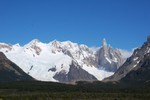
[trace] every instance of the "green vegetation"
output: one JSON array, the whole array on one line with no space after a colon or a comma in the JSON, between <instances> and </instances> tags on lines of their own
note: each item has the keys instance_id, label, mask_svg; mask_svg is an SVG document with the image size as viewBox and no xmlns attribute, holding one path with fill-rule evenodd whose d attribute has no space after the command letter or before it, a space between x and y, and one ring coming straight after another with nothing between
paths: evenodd
<instances>
[{"instance_id":1,"label":"green vegetation","mask_svg":"<svg viewBox=\"0 0 150 100\"><path fill-rule=\"evenodd\" d=\"M84 99L89 100L93 99L100 100L148 100L150 97L150 87L149 83L147 83L143 85L138 84L132 85L123 84L117 83L109 83L95 82L91 83L85 82L78 82L76 85L64 84L49 82L43 82L28 81L24 82L10 82L4 83L6 82L0 83L0 100L76 100L78 99L82 100Z\"/></svg>"}]
</instances>

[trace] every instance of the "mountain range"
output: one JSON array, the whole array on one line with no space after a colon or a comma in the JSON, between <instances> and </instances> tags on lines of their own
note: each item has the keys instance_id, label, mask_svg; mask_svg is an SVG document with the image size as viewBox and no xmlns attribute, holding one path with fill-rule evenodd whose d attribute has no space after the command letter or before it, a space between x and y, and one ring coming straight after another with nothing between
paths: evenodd
<instances>
[{"instance_id":1,"label":"mountain range","mask_svg":"<svg viewBox=\"0 0 150 100\"><path fill-rule=\"evenodd\" d=\"M73 43L69 41L62 42L55 40L49 43L43 43L38 40L39 39L35 39L23 46L21 46L18 44L12 45L4 43L0 43L0 51L4 53L7 57L9 59L13 62L17 64L23 71L37 80L45 81L64 82L85 81L92 81L101 80L111 75L123 64L124 60L119 50L117 49L113 49L109 44L108 46L105 39L103 39L102 45L103 46L96 50L96 51L85 45L78 45L77 43Z\"/></svg>"},{"instance_id":2,"label":"mountain range","mask_svg":"<svg viewBox=\"0 0 150 100\"><path fill-rule=\"evenodd\" d=\"M103 39L102 46L98 49L96 51L92 49L85 45L80 45L73 43L69 41L61 42L56 40L49 43L43 43L36 39L25 45L21 46L18 44L13 45L2 43L0 43L0 81L4 81L35 80L48 81L61 82L65 82L88 81L95 81L99 80L105 82L116 82L114 81L129 83L135 83L140 82L149 83L150 77L150 36L148 36L146 42L140 47L134 50L133 54L128 58L127 58L125 62L119 49L114 49L109 45L107 45L106 41L107 40Z\"/></svg>"}]
</instances>

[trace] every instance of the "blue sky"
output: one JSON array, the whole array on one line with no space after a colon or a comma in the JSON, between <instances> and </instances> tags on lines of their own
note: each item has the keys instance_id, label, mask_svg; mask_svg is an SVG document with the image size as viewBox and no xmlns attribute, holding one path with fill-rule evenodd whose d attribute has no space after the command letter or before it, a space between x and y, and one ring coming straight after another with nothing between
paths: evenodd
<instances>
[{"instance_id":1,"label":"blue sky","mask_svg":"<svg viewBox=\"0 0 150 100\"><path fill-rule=\"evenodd\" d=\"M76 42L80 44L85 44L91 47L94 46L101 46L101 42L104 37L107 41L112 47L119 48L129 50L136 47L141 46L146 39L147 36L150 35L150 0L0 0L0 42L10 43L12 44L19 43L23 45L27 43L33 39L37 38L43 42L49 42L56 39L56 40L63 41L69 40L73 42Z\"/></svg>"}]
</instances>

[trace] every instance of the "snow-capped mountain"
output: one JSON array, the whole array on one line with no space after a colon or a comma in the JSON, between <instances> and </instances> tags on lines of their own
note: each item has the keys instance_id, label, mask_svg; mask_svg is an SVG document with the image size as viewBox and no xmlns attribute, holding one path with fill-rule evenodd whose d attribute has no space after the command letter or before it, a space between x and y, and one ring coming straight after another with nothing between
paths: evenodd
<instances>
[{"instance_id":1,"label":"snow-capped mountain","mask_svg":"<svg viewBox=\"0 0 150 100\"><path fill-rule=\"evenodd\" d=\"M124 60L121 58L123 58L119 50L117 49L113 49L109 44L107 47L107 43L105 39L103 39L103 45L97 52L97 57L96 55L97 59L97 63L99 68L104 69L108 71L114 72L123 64Z\"/></svg>"},{"instance_id":2,"label":"snow-capped mountain","mask_svg":"<svg viewBox=\"0 0 150 100\"><path fill-rule=\"evenodd\" d=\"M134 79L137 76L144 75L143 73L145 72L145 74L150 72L149 70L150 60L150 37L148 37L146 42L142 45L142 47L135 49L131 57L129 57L123 65L116 71L114 75L110 76L110 77L105 79L104 81L118 81L125 77L129 79L129 78L132 79L130 78ZM145 70L146 70L148 71L144 71Z\"/></svg>"},{"instance_id":3,"label":"snow-capped mountain","mask_svg":"<svg viewBox=\"0 0 150 100\"><path fill-rule=\"evenodd\" d=\"M109 71L113 71L115 70L111 70L105 71L106 70L101 70L101 66L102 67L107 70L106 66L105 65L106 63L102 61L108 60L106 61L112 61L109 64L112 68L115 64L114 68L118 67L120 63L121 66L122 60L119 59L121 59L121 55L116 55L119 51L113 49L109 47L110 49L102 51L105 52L106 53L100 53L102 48L108 49L107 48L104 44L103 47L98 51L96 52L92 50L92 49L85 45L79 45L70 41L61 42L56 40L53 41L49 43L43 43L41 42L37 39L36 39L23 46L18 45L20 44L11 45L3 43L0 43L0 51L2 51L9 59L17 64L24 71L33 77L38 80L47 81L71 82L73 81L84 80L90 80L88 81L95 80L100 80L113 74L113 72L107 72ZM104 57L105 60L100 60ZM99 54L101 55L97 55L97 52Z\"/></svg>"}]
</instances>

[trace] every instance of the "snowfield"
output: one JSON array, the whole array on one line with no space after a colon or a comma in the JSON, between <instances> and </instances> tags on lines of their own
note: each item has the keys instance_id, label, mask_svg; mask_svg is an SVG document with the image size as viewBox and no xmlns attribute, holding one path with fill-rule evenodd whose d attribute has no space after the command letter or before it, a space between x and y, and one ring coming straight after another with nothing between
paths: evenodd
<instances>
[{"instance_id":1,"label":"snowfield","mask_svg":"<svg viewBox=\"0 0 150 100\"><path fill-rule=\"evenodd\" d=\"M18 44L13 45L9 45L4 43L0 43L0 51L4 53L9 59L15 63L24 71L28 74L35 78L35 79L43 81L51 81L58 82L58 80L56 80L53 78L56 73L62 72L66 74L69 72L70 66L72 64L72 60L73 61L77 62L79 66L90 74L94 76L99 80L101 80L113 74L113 72L110 72L100 69L91 62L94 62L96 58L95 55L96 51L95 51L91 49L85 45L79 45L70 41L60 42L55 40L49 43L43 43L38 40L39 39L34 39L36 40L33 40L27 44L23 46L21 46ZM111 62L109 58L106 59L110 62ZM117 61L116 57L115 60Z\"/></svg>"}]
</instances>

